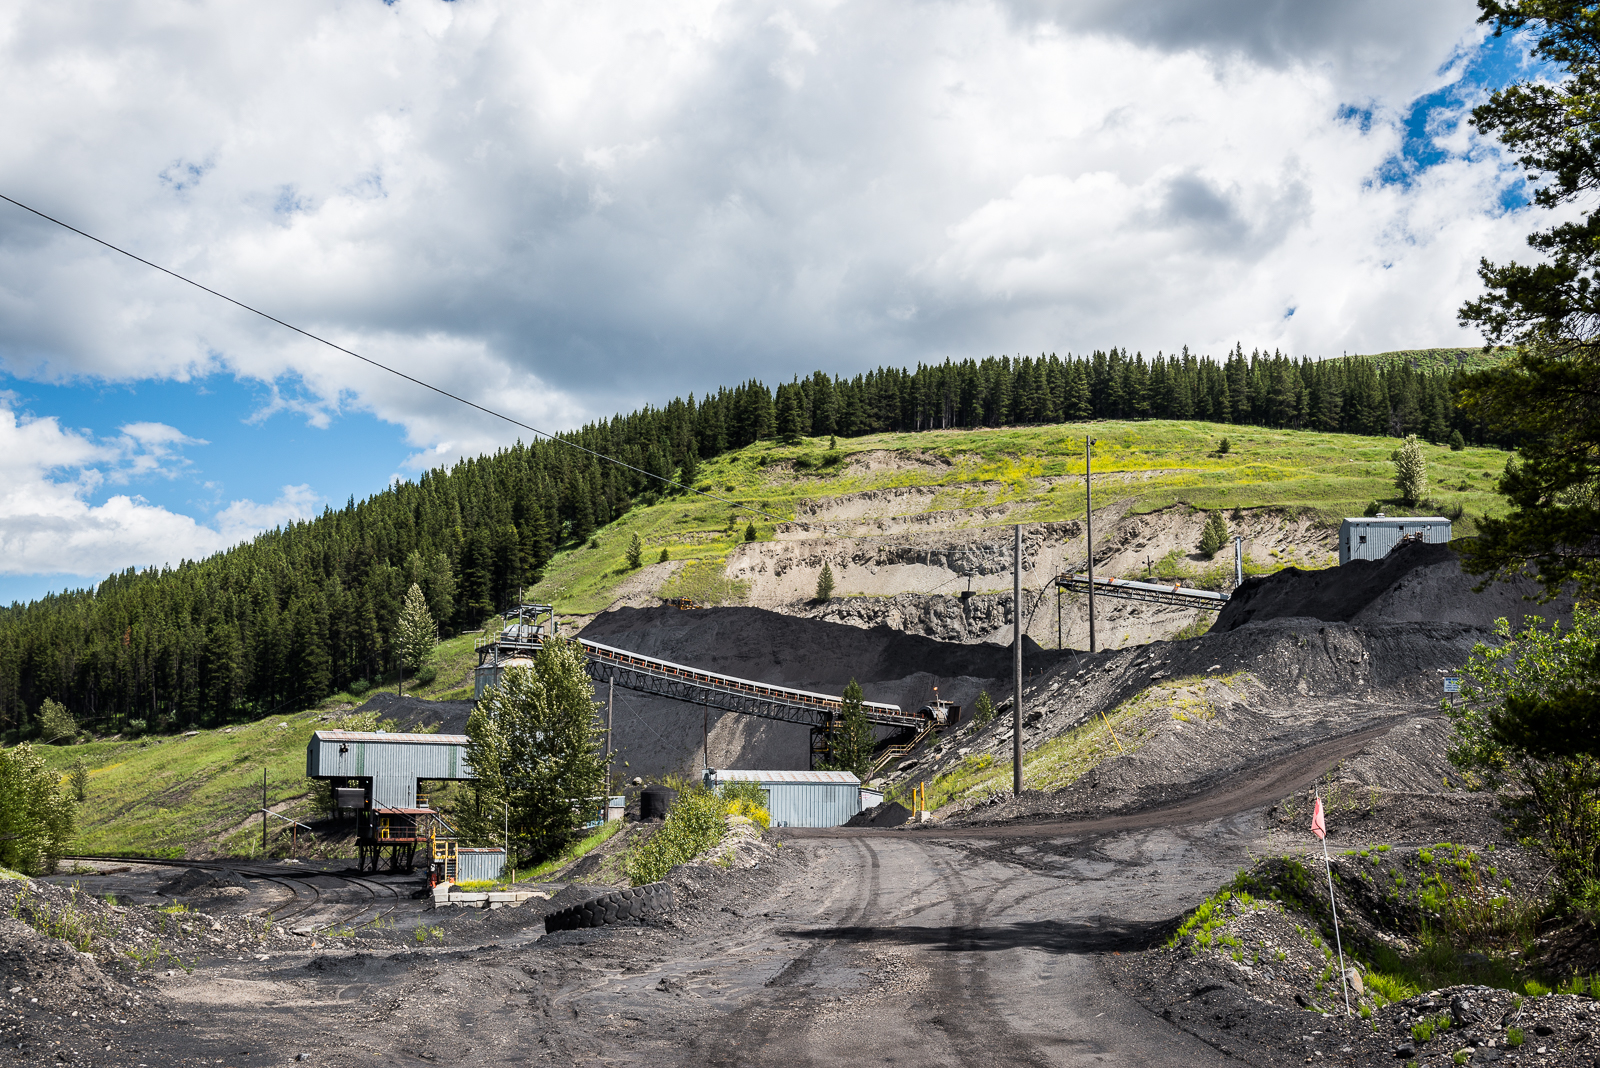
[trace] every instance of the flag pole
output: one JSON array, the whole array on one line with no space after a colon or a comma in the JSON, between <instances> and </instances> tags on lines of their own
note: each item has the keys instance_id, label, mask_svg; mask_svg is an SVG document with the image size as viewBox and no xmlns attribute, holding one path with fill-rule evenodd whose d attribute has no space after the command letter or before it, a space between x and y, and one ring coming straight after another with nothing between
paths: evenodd
<instances>
[{"instance_id":1,"label":"flag pole","mask_svg":"<svg viewBox=\"0 0 1600 1068\"><path fill-rule=\"evenodd\" d=\"M1340 968L1341 988L1343 993L1347 1016L1351 1015L1347 978L1344 960L1342 954L1342 942L1339 931L1337 911L1331 874L1331 859L1327 849L1321 799L1319 791L1314 788L1316 807L1313 824L1313 830L1321 841L1324 854L1328 886ZM1323 823L1322 827L1318 828L1318 823Z\"/></svg>"}]
</instances>

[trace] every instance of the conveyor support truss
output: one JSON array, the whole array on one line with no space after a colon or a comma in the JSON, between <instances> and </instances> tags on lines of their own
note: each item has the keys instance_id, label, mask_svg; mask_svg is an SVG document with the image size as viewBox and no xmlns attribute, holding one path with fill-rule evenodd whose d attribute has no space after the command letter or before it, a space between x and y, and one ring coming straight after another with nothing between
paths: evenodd
<instances>
[{"instance_id":1,"label":"conveyor support truss","mask_svg":"<svg viewBox=\"0 0 1600 1068\"><path fill-rule=\"evenodd\" d=\"M1092 582L1095 595L1123 598L1182 608L1219 611L1228 603L1231 596L1227 593L1197 589L1170 583L1157 583L1111 578L1097 578ZM1086 592L1091 586L1085 575L1059 575L1056 580L1057 587L1070 592Z\"/></svg>"}]
</instances>

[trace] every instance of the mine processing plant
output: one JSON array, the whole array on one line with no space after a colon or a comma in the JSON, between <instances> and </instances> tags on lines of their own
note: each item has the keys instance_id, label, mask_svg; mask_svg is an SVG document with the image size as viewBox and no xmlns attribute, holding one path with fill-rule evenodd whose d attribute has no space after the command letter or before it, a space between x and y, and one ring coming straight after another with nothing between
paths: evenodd
<instances>
[{"instance_id":1,"label":"mine processing plant","mask_svg":"<svg viewBox=\"0 0 1600 1068\"><path fill-rule=\"evenodd\" d=\"M839 726L843 698L725 675L623 650L581 638L571 638L584 650L586 671L596 681L614 681L617 686L738 714L806 725L811 729L811 760L826 759ZM499 635L481 640L476 647L479 663L474 676L474 699L498 683L505 668L529 664L556 628L552 605L524 605L505 614L507 624ZM940 701L910 713L895 704L863 701L863 709L869 723L897 728L901 739L921 737L956 722L960 708Z\"/></svg>"}]
</instances>

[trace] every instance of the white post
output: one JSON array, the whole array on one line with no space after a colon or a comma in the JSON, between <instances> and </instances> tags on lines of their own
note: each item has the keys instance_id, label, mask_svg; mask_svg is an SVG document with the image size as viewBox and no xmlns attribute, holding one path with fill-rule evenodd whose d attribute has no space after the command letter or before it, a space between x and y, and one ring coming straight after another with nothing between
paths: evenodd
<instances>
[{"instance_id":1,"label":"white post","mask_svg":"<svg viewBox=\"0 0 1600 1068\"><path fill-rule=\"evenodd\" d=\"M1242 536L1235 536L1235 560L1236 576L1235 589L1242 585L1243 577L1242 552L1242 546L1243 540Z\"/></svg>"},{"instance_id":2,"label":"white post","mask_svg":"<svg viewBox=\"0 0 1600 1068\"><path fill-rule=\"evenodd\" d=\"M1325 867L1330 897L1330 908L1332 912L1340 969L1341 986L1343 993L1347 1015L1351 1014L1345 965L1342 953L1342 942L1339 931L1336 905L1334 897L1334 889L1331 876L1331 859L1328 853L1325 837L1321 839L1325 857ZM1320 793L1315 794L1320 801Z\"/></svg>"}]
</instances>

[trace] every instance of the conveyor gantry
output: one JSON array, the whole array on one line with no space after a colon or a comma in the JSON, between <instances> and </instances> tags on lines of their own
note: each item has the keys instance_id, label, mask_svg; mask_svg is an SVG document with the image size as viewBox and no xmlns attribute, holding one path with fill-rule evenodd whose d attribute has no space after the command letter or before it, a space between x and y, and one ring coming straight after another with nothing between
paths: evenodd
<instances>
[{"instance_id":1,"label":"conveyor gantry","mask_svg":"<svg viewBox=\"0 0 1600 1068\"><path fill-rule=\"evenodd\" d=\"M1096 595L1136 600L1183 608L1211 611L1220 611L1230 600L1230 594L1186 587L1179 584L1146 582L1109 577L1093 579L1093 588ZM1090 589L1089 579L1083 575L1063 575L1056 578L1058 588L1072 592L1084 592Z\"/></svg>"},{"instance_id":2,"label":"conveyor gantry","mask_svg":"<svg viewBox=\"0 0 1600 1068\"><path fill-rule=\"evenodd\" d=\"M627 651L582 638L572 638L584 649L586 674L597 681L614 680L617 685L634 690L745 715L801 724L825 730L837 724L841 709L842 697L785 687L721 674ZM531 659L541 648L549 632L547 618L536 622L511 625L499 636L479 642L478 692L498 681L498 668L510 659ZM863 701L866 718L875 724L920 731L928 718L921 713L907 713L896 704ZM548 606L526 606L508 615L525 618Z\"/></svg>"}]
</instances>

